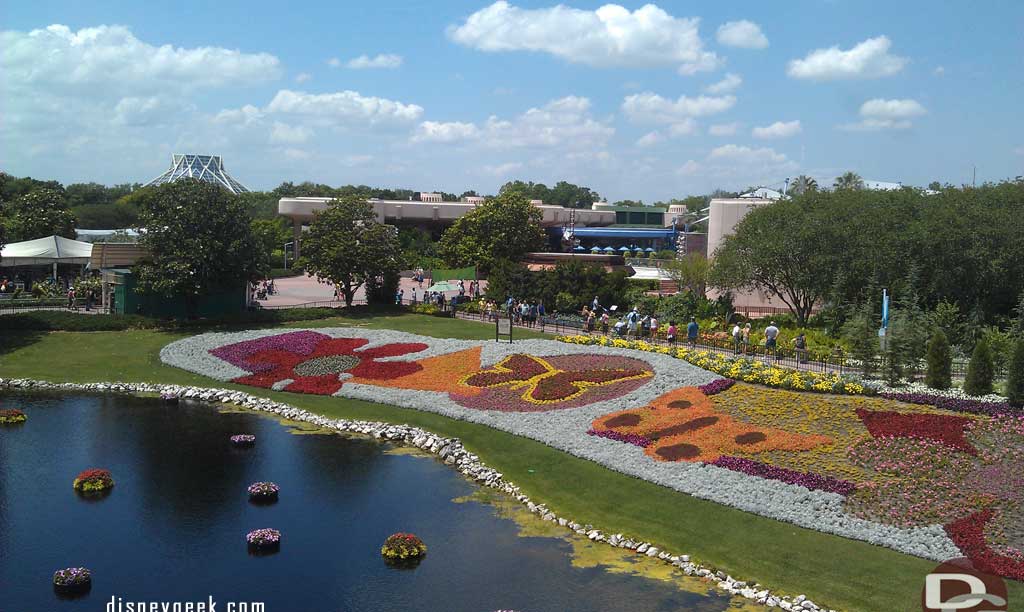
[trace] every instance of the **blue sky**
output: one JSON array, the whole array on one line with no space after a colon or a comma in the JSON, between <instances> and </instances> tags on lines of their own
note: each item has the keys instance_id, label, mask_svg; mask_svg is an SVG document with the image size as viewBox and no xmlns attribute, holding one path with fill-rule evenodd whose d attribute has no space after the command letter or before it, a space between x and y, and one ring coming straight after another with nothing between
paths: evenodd
<instances>
[{"instance_id":1,"label":"blue sky","mask_svg":"<svg viewBox=\"0 0 1024 612\"><path fill-rule=\"evenodd\" d=\"M8 3L0 36L0 167L11 174L103 183L144 182L162 172L175 152L221 154L230 173L251 188L270 188L287 179L492 193L505 181L518 178L552 184L561 178L590 186L608 199L658 200L756 184L776 185L803 172L826 184L848 168L867 178L923 185L931 181L969 183L975 165L979 182L1024 175L1024 36L1024 3L814 1L638 4L514 2L307 2L292 8L278 2L34 2Z\"/></svg>"}]
</instances>

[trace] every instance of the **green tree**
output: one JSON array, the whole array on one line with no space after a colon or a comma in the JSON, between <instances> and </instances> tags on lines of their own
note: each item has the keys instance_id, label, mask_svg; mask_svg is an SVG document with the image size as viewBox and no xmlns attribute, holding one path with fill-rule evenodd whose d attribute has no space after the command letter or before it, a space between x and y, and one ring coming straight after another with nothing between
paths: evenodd
<instances>
[{"instance_id":1,"label":"green tree","mask_svg":"<svg viewBox=\"0 0 1024 612\"><path fill-rule=\"evenodd\" d=\"M129 229L139 227L139 212L137 204L133 202L127 202L122 204L117 203L85 205L76 207L71 209L77 220L76 227L84 229Z\"/></svg>"},{"instance_id":2,"label":"green tree","mask_svg":"<svg viewBox=\"0 0 1024 612\"><path fill-rule=\"evenodd\" d=\"M914 344L916 339L914 335L914 323L912 317L905 311L901 309L892 309L890 313L890 319L884 340L883 363L883 376L890 385L897 385L909 374L913 373L913 367L917 364L914 355Z\"/></svg>"},{"instance_id":3,"label":"green tree","mask_svg":"<svg viewBox=\"0 0 1024 612\"><path fill-rule=\"evenodd\" d=\"M350 306L358 288L369 281L372 290L385 284L386 279L398 272L400 247L395 226L377 224L372 206L360 196L347 196L332 201L327 209L317 213L303 237L301 255L296 265L302 268L308 273L335 285L344 297L346 304Z\"/></svg>"},{"instance_id":4,"label":"green tree","mask_svg":"<svg viewBox=\"0 0 1024 612\"><path fill-rule=\"evenodd\" d=\"M928 345L926 383L930 387L937 389L947 389L951 386L952 372L952 357L950 345L945 333L940 329L936 329Z\"/></svg>"},{"instance_id":5,"label":"green tree","mask_svg":"<svg viewBox=\"0 0 1024 612\"><path fill-rule=\"evenodd\" d=\"M149 256L136 268L139 291L171 298L184 297L190 317L196 313L204 295L237 288L267 271L267 260L251 227L251 218L244 204L230 192L216 185L202 181L190 179L166 184L150 189L140 198L142 221L147 230L140 238L140 244L148 250Z\"/></svg>"},{"instance_id":6,"label":"green tree","mask_svg":"<svg viewBox=\"0 0 1024 612\"><path fill-rule=\"evenodd\" d=\"M540 250L545 244L545 235L541 226L542 212L530 204L528 199L518 191L508 190L496 197L489 199L460 218L450 227L445 230L438 245L437 253L447 265L458 267L476 265L486 272L499 260L519 261L525 253Z\"/></svg>"},{"instance_id":7,"label":"green tree","mask_svg":"<svg viewBox=\"0 0 1024 612\"><path fill-rule=\"evenodd\" d=\"M714 254L709 283L719 289L758 290L780 299L796 317L798 326L805 326L813 307L823 301L831 287L830 275L823 271L831 270L836 260L846 256L841 249L842 236L836 234L827 217L820 215L811 202L794 199L778 201L751 211L736 225L734 234L727 237Z\"/></svg>"},{"instance_id":8,"label":"green tree","mask_svg":"<svg viewBox=\"0 0 1024 612\"><path fill-rule=\"evenodd\" d=\"M851 355L855 360L861 362L865 376L870 376L874 370L875 358L879 348L877 333L878 326L870 302L864 302L852 315L848 317L842 328L842 335L850 349Z\"/></svg>"},{"instance_id":9,"label":"green tree","mask_svg":"<svg viewBox=\"0 0 1024 612\"><path fill-rule=\"evenodd\" d=\"M968 365L967 373L964 384L964 391L973 396L979 396L991 393L993 389L994 368L992 355L987 342L983 337L976 344Z\"/></svg>"},{"instance_id":10,"label":"green tree","mask_svg":"<svg viewBox=\"0 0 1024 612\"><path fill-rule=\"evenodd\" d=\"M1019 408L1024 406L1024 338L1018 338L1015 343L1008 369L1008 374L1006 384L1006 394L1011 405Z\"/></svg>"},{"instance_id":11,"label":"green tree","mask_svg":"<svg viewBox=\"0 0 1024 612\"><path fill-rule=\"evenodd\" d=\"M789 187L789 194L794 195L802 195L809 192L817 191L818 187L817 181L812 177L805 175L800 175L792 181Z\"/></svg>"},{"instance_id":12,"label":"green tree","mask_svg":"<svg viewBox=\"0 0 1024 612\"><path fill-rule=\"evenodd\" d=\"M39 188L16 198L9 206L6 222L6 227L9 242L18 242L56 235L74 239L76 220L74 215L68 208L63 191L49 188Z\"/></svg>"},{"instance_id":13,"label":"green tree","mask_svg":"<svg viewBox=\"0 0 1024 612\"><path fill-rule=\"evenodd\" d=\"M670 278L676 282L680 289L686 288L695 293L703 293L708 280L711 264L705 256L698 252L692 252L681 258L665 262L662 267L663 271L667 273Z\"/></svg>"},{"instance_id":14,"label":"green tree","mask_svg":"<svg viewBox=\"0 0 1024 612\"><path fill-rule=\"evenodd\" d=\"M851 171L848 171L835 179L833 186L835 190L859 190L864 189L864 181L859 175Z\"/></svg>"}]
</instances>

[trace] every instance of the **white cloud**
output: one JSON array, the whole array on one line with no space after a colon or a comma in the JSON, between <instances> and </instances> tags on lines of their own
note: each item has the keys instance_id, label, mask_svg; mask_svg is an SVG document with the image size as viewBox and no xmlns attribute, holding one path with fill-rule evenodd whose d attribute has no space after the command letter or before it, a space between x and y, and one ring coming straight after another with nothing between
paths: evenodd
<instances>
[{"instance_id":1,"label":"white cloud","mask_svg":"<svg viewBox=\"0 0 1024 612\"><path fill-rule=\"evenodd\" d=\"M119 100L114 109L113 119L115 123L127 126L150 126L165 123L184 110L180 105L180 101L157 96L149 97L126 97Z\"/></svg>"},{"instance_id":2,"label":"white cloud","mask_svg":"<svg viewBox=\"0 0 1024 612\"><path fill-rule=\"evenodd\" d=\"M692 135L696 132L697 126L696 122L691 118L686 118L686 119L670 125L669 132L672 137L676 137Z\"/></svg>"},{"instance_id":3,"label":"white cloud","mask_svg":"<svg viewBox=\"0 0 1024 612\"><path fill-rule=\"evenodd\" d=\"M1014 153L1018 155L1024 156L1024 146L1020 147L1018 147L1013 150Z\"/></svg>"},{"instance_id":4,"label":"white cloud","mask_svg":"<svg viewBox=\"0 0 1024 612\"><path fill-rule=\"evenodd\" d=\"M777 182L800 166L784 154L767 147L755 148L732 144L728 144L713 149L699 168L702 175L740 187L752 184L771 183Z\"/></svg>"},{"instance_id":5,"label":"white cloud","mask_svg":"<svg viewBox=\"0 0 1024 612\"><path fill-rule=\"evenodd\" d=\"M366 121L372 124L379 123L399 123L417 120L423 114L423 108L414 104L407 104L383 98L362 95L357 92L348 90L334 93L314 94L289 90L279 90L266 109L267 112L324 117L355 121Z\"/></svg>"},{"instance_id":6,"label":"white cloud","mask_svg":"<svg viewBox=\"0 0 1024 612\"><path fill-rule=\"evenodd\" d=\"M769 46L769 42L758 24L747 20L739 20L725 23L717 29L716 40L721 44L728 46L750 49L762 49Z\"/></svg>"},{"instance_id":7,"label":"white cloud","mask_svg":"<svg viewBox=\"0 0 1024 612\"><path fill-rule=\"evenodd\" d=\"M507 163L492 165L487 165L483 166L483 171L487 174L498 177L506 177L523 169L523 164L519 162L509 162Z\"/></svg>"},{"instance_id":8,"label":"white cloud","mask_svg":"<svg viewBox=\"0 0 1024 612\"><path fill-rule=\"evenodd\" d=\"M761 127L754 127L752 131L752 137L762 139L771 139L786 138L797 134L802 131L801 122L797 120L787 122L777 121L767 126Z\"/></svg>"},{"instance_id":9,"label":"white cloud","mask_svg":"<svg viewBox=\"0 0 1024 612\"><path fill-rule=\"evenodd\" d=\"M900 72L907 63L909 59L890 54L891 41L885 36L870 38L845 51L836 46L825 49L818 49L811 52L804 58L790 61L787 70L789 77L815 80L866 79L890 76Z\"/></svg>"},{"instance_id":10,"label":"white cloud","mask_svg":"<svg viewBox=\"0 0 1024 612\"><path fill-rule=\"evenodd\" d=\"M379 54L371 58L366 55L361 55L348 61L346 66L351 69L392 69L400 67L403 63L403 59L401 55L393 54Z\"/></svg>"},{"instance_id":11,"label":"white cloud","mask_svg":"<svg viewBox=\"0 0 1024 612\"><path fill-rule=\"evenodd\" d=\"M874 99L864 102L860 108L861 121L857 123L841 125L840 128L849 131L872 131L894 129L908 129L913 126L911 119L926 114L927 110L919 103L912 99Z\"/></svg>"},{"instance_id":12,"label":"white cloud","mask_svg":"<svg viewBox=\"0 0 1024 612\"><path fill-rule=\"evenodd\" d=\"M470 142L497 149L528 147L575 149L584 149L603 146L614 133L614 128L605 122L593 119L590 114L590 100L584 97L568 96L550 102L539 108L532 108L512 119L502 119L492 115L481 125L459 122L421 122L412 138L414 142L424 141L447 142Z\"/></svg>"},{"instance_id":13,"label":"white cloud","mask_svg":"<svg viewBox=\"0 0 1024 612\"><path fill-rule=\"evenodd\" d=\"M937 66L933 69L933 74L936 76L942 76L945 74L945 70L944 66L941 65Z\"/></svg>"},{"instance_id":14,"label":"white cloud","mask_svg":"<svg viewBox=\"0 0 1024 612\"><path fill-rule=\"evenodd\" d=\"M708 93L718 95L730 92L739 87L742 83L742 79L739 75L732 73L727 73L722 80L707 86L703 89Z\"/></svg>"},{"instance_id":15,"label":"white cloud","mask_svg":"<svg viewBox=\"0 0 1024 612\"><path fill-rule=\"evenodd\" d=\"M308 73L303 72L298 74L294 77L295 83L304 83L312 79L312 75Z\"/></svg>"},{"instance_id":16,"label":"white cloud","mask_svg":"<svg viewBox=\"0 0 1024 612\"><path fill-rule=\"evenodd\" d=\"M659 131L651 131L637 140L635 144L639 147L651 147L663 141L664 137Z\"/></svg>"},{"instance_id":17,"label":"white cloud","mask_svg":"<svg viewBox=\"0 0 1024 612\"><path fill-rule=\"evenodd\" d=\"M739 123L733 122L734 123L720 124L716 124L709 126L708 131L710 135L717 136L730 136L736 134L740 126Z\"/></svg>"},{"instance_id":18,"label":"white cloud","mask_svg":"<svg viewBox=\"0 0 1024 612\"><path fill-rule=\"evenodd\" d=\"M715 54L706 50L699 34L699 18L676 18L654 4L648 4L634 11L615 4L606 4L594 11L582 10L561 5L538 9L522 9L504 1L499 1L472 14L460 25L450 25L446 32L450 39L465 46L488 52L524 51L545 52L570 62L600 67L618 66L639 67L677 65L683 74L716 68L720 62Z\"/></svg>"},{"instance_id":19,"label":"white cloud","mask_svg":"<svg viewBox=\"0 0 1024 612\"><path fill-rule=\"evenodd\" d=\"M424 121L420 123L412 139L415 142L440 142L444 143L469 140L476 138L479 134L479 129L473 123Z\"/></svg>"},{"instance_id":20,"label":"white cloud","mask_svg":"<svg viewBox=\"0 0 1024 612\"><path fill-rule=\"evenodd\" d=\"M691 176L697 174L702 168L701 164L691 159L686 162L676 170L676 173L683 176Z\"/></svg>"},{"instance_id":21,"label":"white cloud","mask_svg":"<svg viewBox=\"0 0 1024 612\"><path fill-rule=\"evenodd\" d=\"M312 129L306 126L300 125L291 125L281 122L274 122L270 136L270 142L274 143L295 144L305 143L313 134Z\"/></svg>"},{"instance_id":22,"label":"white cloud","mask_svg":"<svg viewBox=\"0 0 1024 612\"><path fill-rule=\"evenodd\" d=\"M326 63L332 68L337 68L341 67L342 63L341 59L336 57L331 57L333 58L328 59Z\"/></svg>"},{"instance_id":23,"label":"white cloud","mask_svg":"<svg viewBox=\"0 0 1024 612\"><path fill-rule=\"evenodd\" d=\"M108 94L123 92L129 95L172 89L181 90L266 82L280 77L282 71L279 59L267 53L246 54L240 51L216 47L181 48L169 45L155 46L139 40L124 26L100 26L73 31L65 25L51 25L44 29L0 32L0 69L8 86L59 88L66 91L95 93L102 86Z\"/></svg>"},{"instance_id":24,"label":"white cloud","mask_svg":"<svg viewBox=\"0 0 1024 612\"><path fill-rule=\"evenodd\" d=\"M214 123L241 125L247 125L252 124L258 121L263 117L263 113L260 109L253 105L246 105L237 109L225 109L216 114L213 118Z\"/></svg>"},{"instance_id":25,"label":"white cloud","mask_svg":"<svg viewBox=\"0 0 1024 612\"><path fill-rule=\"evenodd\" d=\"M709 155L709 159L716 160L747 163L782 163L787 161L787 157L783 154L775 152L772 148L753 148L732 144L728 144L716 148L711 151Z\"/></svg>"},{"instance_id":26,"label":"white cloud","mask_svg":"<svg viewBox=\"0 0 1024 612\"><path fill-rule=\"evenodd\" d=\"M690 98L684 95L673 101L651 92L644 92L627 96L623 101L622 110L631 121L638 123L662 123L667 124L678 123L690 117L704 116L723 112L733 107L737 99L731 95L720 97L699 96L694 98Z\"/></svg>"}]
</instances>

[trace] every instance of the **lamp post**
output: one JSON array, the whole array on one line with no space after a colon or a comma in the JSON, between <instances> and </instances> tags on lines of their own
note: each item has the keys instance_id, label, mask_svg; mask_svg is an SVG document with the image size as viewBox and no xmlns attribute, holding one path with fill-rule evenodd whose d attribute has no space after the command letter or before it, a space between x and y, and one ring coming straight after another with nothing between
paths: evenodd
<instances>
[{"instance_id":1,"label":"lamp post","mask_svg":"<svg viewBox=\"0 0 1024 612\"><path fill-rule=\"evenodd\" d=\"M288 242L284 243L283 247L284 261L284 268L288 270L288 247L294 245L293 240Z\"/></svg>"}]
</instances>

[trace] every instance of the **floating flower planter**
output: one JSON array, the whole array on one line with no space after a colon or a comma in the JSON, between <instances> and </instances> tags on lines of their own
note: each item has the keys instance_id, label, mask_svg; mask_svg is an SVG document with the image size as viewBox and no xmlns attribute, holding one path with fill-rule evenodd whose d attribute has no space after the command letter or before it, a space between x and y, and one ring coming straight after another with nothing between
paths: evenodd
<instances>
[{"instance_id":1,"label":"floating flower planter","mask_svg":"<svg viewBox=\"0 0 1024 612\"><path fill-rule=\"evenodd\" d=\"M72 597L84 594L90 590L91 586L91 573L89 569L82 567L75 567L71 568L67 568L56 571L53 576L53 586L55 591L58 595Z\"/></svg>"},{"instance_id":2,"label":"floating flower planter","mask_svg":"<svg viewBox=\"0 0 1024 612\"><path fill-rule=\"evenodd\" d=\"M421 539L414 534L406 533L397 533L388 537L381 549L381 553L388 564L399 566L415 566L420 562L427 552L427 547Z\"/></svg>"},{"instance_id":3,"label":"floating flower planter","mask_svg":"<svg viewBox=\"0 0 1024 612\"><path fill-rule=\"evenodd\" d=\"M279 486L272 482L255 482L248 487L248 492L250 500L256 503L272 503L278 501L279 490Z\"/></svg>"},{"instance_id":4,"label":"floating flower planter","mask_svg":"<svg viewBox=\"0 0 1024 612\"><path fill-rule=\"evenodd\" d=\"M0 425L23 424L27 419L27 415L19 409L5 409L0 411Z\"/></svg>"},{"instance_id":5,"label":"floating flower planter","mask_svg":"<svg viewBox=\"0 0 1024 612\"><path fill-rule=\"evenodd\" d=\"M179 401L179 397L173 393L165 392L160 394L160 399L163 401L170 404L177 404Z\"/></svg>"},{"instance_id":6,"label":"floating flower planter","mask_svg":"<svg viewBox=\"0 0 1024 612\"><path fill-rule=\"evenodd\" d=\"M276 552L280 549L281 534L278 530L270 528L263 528L249 532L246 537L248 548L251 555L268 554Z\"/></svg>"},{"instance_id":7,"label":"floating flower planter","mask_svg":"<svg viewBox=\"0 0 1024 612\"><path fill-rule=\"evenodd\" d=\"M77 492L85 494L92 494L103 493L110 490L114 484L110 471L103 469L90 469L82 472L77 476L73 482L73 487Z\"/></svg>"},{"instance_id":8,"label":"floating flower planter","mask_svg":"<svg viewBox=\"0 0 1024 612\"><path fill-rule=\"evenodd\" d=\"M240 434L231 436L230 440L232 444L237 447L248 448L254 446L256 437L254 435L244 434Z\"/></svg>"}]
</instances>

